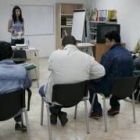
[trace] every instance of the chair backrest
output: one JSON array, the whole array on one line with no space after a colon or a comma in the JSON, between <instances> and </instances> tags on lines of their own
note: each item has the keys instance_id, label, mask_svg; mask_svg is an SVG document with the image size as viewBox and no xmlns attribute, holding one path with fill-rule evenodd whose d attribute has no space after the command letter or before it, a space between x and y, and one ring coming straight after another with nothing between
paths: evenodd
<instances>
[{"instance_id":1,"label":"chair backrest","mask_svg":"<svg viewBox=\"0 0 140 140\"><path fill-rule=\"evenodd\" d=\"M13 59L15 62L16 63L22 63L26 61L27 59L26 51L24 50L15 50L14 53Z\"/></svg>"},{"instance_id":2,"label":"chair backrest","mask_svg":"<svg viewBox=\"0 0 140 140\"><path fill-rule=\"evenodd\" d=\"M25 106L25 91L21 89L19 90L3 94L0 95L0 121L8 120L9 119L15 116L21 109L22 108L26 107Z\"/></svg>"},{"instance_id":3,"label":"chair backrest","mask_svg":"<svg viewBox=\"0 0 140 140\"><path fill-rule=\"evenodd\" d=\"M83 98L83 97L87 96L88 92L88 81L84 81L82 82L70 84L58 84L53 86L53 92L52 101L55 102L59 103L60 104L64 107L70 107L74 106L80 102Z\"/></svg>"},{"instance_id":4,"label":"chair backrest","mask_svg":"<svg viewBox=\"0 0 140 140\"><path fill-rule=\"evenodd\" d=\"M111 91L112 95L113 95L121 99L123 99L132 95L137 86L139 80L139 76L133 76L131 77L127 77L117 78L114 83L112 89L112 93Z\"/></svg>"}]
</instances>

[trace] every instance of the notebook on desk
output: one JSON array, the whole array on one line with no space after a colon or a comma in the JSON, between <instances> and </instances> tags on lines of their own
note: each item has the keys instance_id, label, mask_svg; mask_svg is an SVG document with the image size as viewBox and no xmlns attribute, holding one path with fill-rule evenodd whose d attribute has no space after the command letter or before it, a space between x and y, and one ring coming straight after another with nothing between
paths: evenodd
<instances>
[{"instance_id":1,"label":"notebook on desk","mask_svg":"<svg viewBox=\"0 0 140 140\"><path fill-rule=\"evenodd\" d=\"M28 46L25 44L16 44L16 48L20 50L21 49L26 50L24 49L28 49Z\"/></svg>"}]
</instances>

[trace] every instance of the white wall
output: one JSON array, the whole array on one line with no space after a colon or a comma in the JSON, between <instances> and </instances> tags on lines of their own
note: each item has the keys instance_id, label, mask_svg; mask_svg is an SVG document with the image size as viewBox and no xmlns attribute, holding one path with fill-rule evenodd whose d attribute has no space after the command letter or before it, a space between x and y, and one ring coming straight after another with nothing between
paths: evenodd
<instances>
[{"instance_id":1,"label":"white wall","mask_svg":"<svg viewBox=\"0 0 140 140\"><path fill-rule=\"evenodd\" d=\"M121 32L122 42L125 42L128 49L131 50L133 49L136 44L137 41L140 36L140 14L139 16L140 10L140 0L134 0L136 1L130 0L92 0L92 4L96 3L97 10L98 9L116 9L117 11L117 13L118 23L121 24Z\"/></svg>"},{"instance_id":2,"label":"white wall","mask_svg":"<svg viewBox=\"0 0 140 140\"><path fill-rule=\"evenodd\" d=\"M94 0L86 0L86 4L87 8L91 8L91 7L95 8L96 6L96 1Z\"/></svg>"},{"instance_id":3,"label":"white wall","mask_svg":"<svg viewBox=\"0 0 140 140\"><path fill-rule=\"evenodd\" d=\"M86 3L86 0L27 0L0 0L0 40L5 40L10 42L10 34L7 30L8 25L8 21L11 17L10 4L18 5L19 4L39 5L56 5L54 4L59 2L68 3ZM41 57L48 57L53 50L55 50L55 33L54 31L54 35L39 36L35 36L29 37L30 41L30 46L34 47L39 50L40 56ZM55 28L55 23L54 25L54 30ZM55 22L55 18L54 16L54 20Z\"/></svg>"}]
</instances>

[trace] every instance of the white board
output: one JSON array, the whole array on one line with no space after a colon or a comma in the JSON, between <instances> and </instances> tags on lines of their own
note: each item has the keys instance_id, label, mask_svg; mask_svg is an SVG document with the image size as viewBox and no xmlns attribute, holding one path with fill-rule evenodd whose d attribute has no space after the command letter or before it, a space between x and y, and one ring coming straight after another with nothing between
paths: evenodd
<instances>
[{"instance_id":1,"label":"white board","mask_svg":"<svg viewBox=\"0 0 140 140\"><path fill-rule=\"evenodd\" d=\"M85 22L85 12L86 14L85 10L75 10L74 13L73 18L72 33L71 34L77 39L75 40L82 41L83 39L84 28Z\"/></svg>"},{"instance_id":2,"label":"white board","mask_svg":"<svg viewBox=\"0 0 140 140\"><path fill-rule=\"evenodd\" d=\"M25 35L29 36L36 35L49 35L54 34L54 6L44 5L17 5L21 8L22 12L22 15L24 19L25 33ZM11 5L13 9L14 6L15 5Z\"/></svg>"}]
</instances>

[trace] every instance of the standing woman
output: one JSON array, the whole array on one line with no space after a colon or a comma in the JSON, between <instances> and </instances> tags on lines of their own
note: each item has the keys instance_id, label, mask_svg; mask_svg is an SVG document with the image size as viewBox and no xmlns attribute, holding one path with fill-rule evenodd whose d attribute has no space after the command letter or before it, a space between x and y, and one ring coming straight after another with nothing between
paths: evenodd
<instances>
[{"instance_id":1,"label":"standing woman","mask_svg":"<svg viewBox=\"0 0 140 140\"><path fill-rule=\"evenodd\" d=\"M11 34L11 45L15 46L17 44L24 44L24 19L22 17L22 12L19 6L16 6L13 8L12 19L9 20L8 26L8 30Z\"/></svg>"}]
</instances>

